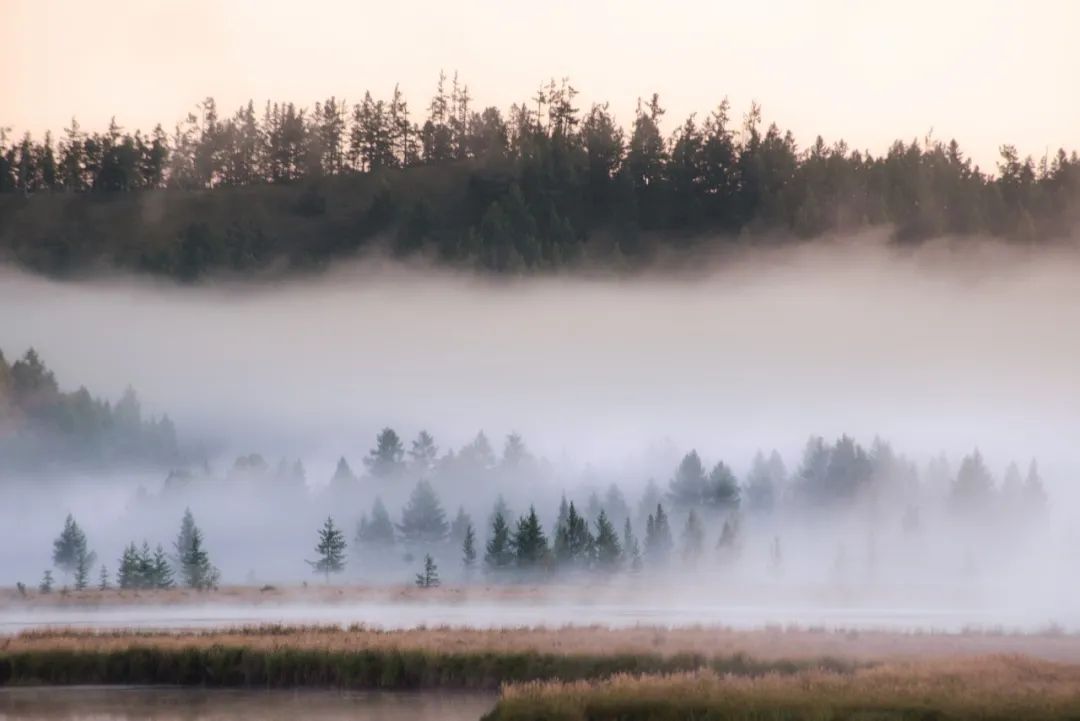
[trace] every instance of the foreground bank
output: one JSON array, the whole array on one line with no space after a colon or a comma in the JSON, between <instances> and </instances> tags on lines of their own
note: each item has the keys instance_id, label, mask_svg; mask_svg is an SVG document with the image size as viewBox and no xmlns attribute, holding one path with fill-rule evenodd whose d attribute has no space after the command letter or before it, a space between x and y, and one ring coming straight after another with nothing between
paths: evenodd
<instances>
[{"instance_id":1,"label":"foreground bank","mask_svg":"<svg viewBox=\"0 0 1080 721\"><path fill-rule=\"evenodd\" d=\"M709 670L655 677L625 675L601 681L566 683L536 682L506 687L495 709L485 717L485 721L524 721L534 719L553 721L654 721L685 719L712 721L767 719L771 721L829 721L838 720L910 721L915 719L1001 721L1045 721L1080 718L1080 666L1059 664L1020 657L989 657L959 661L886 665L843 673L816 670L793 674L750 677L719 674Z\"/></svg>"},{"instance_id":2,"label":"foreground bank","mask_svg":"<svg viewBox=\"0 0 1080 721\"><path fill-rule=\"evenodd\" d=\"M0 684L128 685L158 684L239 687L386 689L496 689L505 683L556 679L565 681L608 678L620 674L667 674L702 670L742 676L792 673L813 669L848 672L854 664L833 658L757 659L742 652L708 653L664 642L664 631L624 634L591 629L583 635L575 630L512 629L491 631L444 629L386 632L361 628L313 627L258 627L218 632L174 633L45 631L25 633L0 641Z\"/></svg>"}]
</instances>

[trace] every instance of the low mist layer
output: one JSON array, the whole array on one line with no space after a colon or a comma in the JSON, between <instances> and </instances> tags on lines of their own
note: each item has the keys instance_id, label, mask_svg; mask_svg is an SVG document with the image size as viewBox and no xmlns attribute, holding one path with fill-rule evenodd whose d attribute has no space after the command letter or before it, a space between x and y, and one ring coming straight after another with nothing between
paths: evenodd
<instances>
[{"instance_id":1,"label":"low mist layer","mask_svg":"<svg viewBox=\"0 0 1080 721\"><path fill-rule=\"evenodd\" d=\"M462 505L474 521L482 557L490 513L499 493L509 500L514 520L534 503L550 536L562 493L586 509L590 495L614 484L625 495L637 538L646 537L643 499L654 479L678 544L688 518L670 493L683 455L696 448L708 469L723 460L745 490L755 452L775 449L791 474L801 466L807 436L854 436L867 448L880 435L922 473L942 453L951 461L951 477L976 447L999 488L1008 464L1037 458L1048 499L1045 523L1032 525L999 512L961 523L950 516L944 487L923 510L924 531L917 543L903 533L904 506L889 507L880 527L864 513L835 524L777 517L744 523L739 571L685 572L685 583L724 590L737 578L743 599L799 597L806 588L845 582L874 583L877 603L902 603L914 582L965 590L961 570L981 578L976 596L924 594L944 606L1003 599L1013 617L1045 600L1032 623L1055 621L1071 603L1072 534L1075 415L1080 393L1074 370L1080 338L1069 332L1080 319L1072 252L985 245L956 254L943 245L905 253L863 238L739 258L691 278L588 279L567 277L497 282L401 267L338 270L323 277L265 287L227 285L178 288L117 279L63 284L10 273L0 278L0 344L11 357L33 346L61 378L116 400L131 383L149 414L169 414L191 459L186 471L211 480L170 497L165 470L77 474L59 471L4 479L0 532L9 579L36 582L68 511L75 514L110 569L129 541L172 544L185 506L192 506L227 583L308 578L318 524L332 511L349 542L378 494L396 523L421 473L335 497L331 481L342 457L359 473L380 429L390 426L406 441L427 429L443 451L463 449L483 429L498 451L508 433L518 434L545 471L537 477L500 476L493 487L457 475L435 488L449 516ZM285 492L236 472L235 457L255 453L267 459L268 475L279 458L303 461L303 485ZM408 583L421 558L412 558L375 579ZM704 548L715 549L723 534L723 515L707 515ZM777 585L771 571L774 539L783 538L784 580ZM459 578L456 548L438 559L448 582ZM361 566L345 572L349 580L372 581ZM877 557L876 578L866 580L867 557Z\"/></svg>"}]
</instances>

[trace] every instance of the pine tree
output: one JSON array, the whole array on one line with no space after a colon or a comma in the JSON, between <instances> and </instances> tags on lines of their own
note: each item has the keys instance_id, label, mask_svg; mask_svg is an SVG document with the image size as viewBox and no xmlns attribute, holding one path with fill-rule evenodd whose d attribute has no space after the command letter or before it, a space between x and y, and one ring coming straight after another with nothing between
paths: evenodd
<instances>
[{"instance_id":1,"label":"pine tree","mask_svg":"<svg viewBox=\"0 0 1080 721\"><path fill-rule=\"evenodd\" d=\"M423 571L416 575L416 586L423 588L430 588L440 585L437 566L434 560L430 554L426 554L424 564Z\"/></svg>"},{"instance_id":2,"label":"pine tree","mask_svg":"<svg viewBox=\"0 0 1080 721\"><path fill-rule=\"evenodd\" d=\"M627 517L624 522L623 543L623 551L625 555L630 561L630 567L633 572L641 571L642 563L640 547L637 539L633 533L630 519Z\"/></svg>"},{"instance_id":3,"label":"pine tree","mask_svg":"<svg viewBox=\"0 0 1080 721\"><path fill-rule=\"evenodd\" d=\"M191 546L196 526L193 515L190 508L186 508L182 518L181 527L174 545L174 549L175 555L174 560L177 565L178 572L183 578L183 559L187 553Z\"/></svg>"},{"instance_id":4,"label":"pine tree","mask_svg":"<svg viewBox=\"0 0 1080 721\"><path fill-rule=\"evenodd\" d=\"M422 475L428 473L434 468L438 454L438 449L432 436L426 431L422 430L413 441L409 451L410 463L413 469Z\"/></svg>"},{"instance_id":5,"label":"pine tree","mask_svg":"<svg viewBox=\"0 0 1080 721\"><path fill-rule=\"evenodd\" d=\"M570 567L587 567L592 560L594 540L588 526L586 519L578 514L575 504L571 501L567 510L565 522L557 528L554 549L556 563Z\"/></svg>"},{"instance_id":6,"label":"pine tree","mask_svg":"<svg viewBox=\"0 0 1080 721\"><path fill-rule=\"evenodd\" d=\"M485 565L489 571L501 571L509 567L514 562L514 554L511 542L509 527L502 513L497 512L492 521L491 534L486 544Z\"/></svg>"},{"instance_id":7,"label":"pine tree","mask_svg":"<svg viewBox=\"0 0 1080 721\"><path fill-rule=\"evenodd\" d=\"M67 514L62 532L54 542L54 547L52 556L54 565L66 574L73 574L79 575L81 568L85 575L90 564L92 565L95 555L87 549L87 541L85 535L76 522L71 514ZM83 581L85 585L86 578L84 574Z\"/></svg>"},{"instance_id":8,"label":"pine tree","mask_svg":"<svg viewBox=\"0 0 1080 721\"><path fill-rule=\"evenodd\" d=\"M39 585L39 591L43 594L48 594L52 592L54 582L51 570L46 569L41 582Z\"/></svg>"},{"instance_id":9,"label":"pine tree","mask_svg":"<svg viewBox=\"0 0 1080 721\"><path fill-rule=\"evenodd\" d=\"M316 561L308 561L307 563L312 566L315 572L324 574L327 584L331 573L339 573L344 570L345 562L344 552L346 544L343 533L335 527L332 517L329 516L318 534L319 541L315 549L319 557Z\"/></svg>"},{"instance_id":10,"label":"pine tree","mask_svg":"<svg viewBox=\"0 0 1080 721\"><path fill-rule=\"evenodd\" d=\"M547 558L549 549L547 540L540 523L534 507L530 506L529 513L519 519L511 542L516 562L519 568L527 570L536 568Z\"/></svg>"},{"instance_id":11,"label":"pine tree","mask_svg":"<svg viewBox=\"0 0 1080 721\"><path fill-rule=\"evenodd\" d=\"M207 590L216 588L221 574L212 564L204 547L202 533L195 523L189 508L183 517L180 532L175 545L177 556L178 575L184 586L197 590Z\"/></svg>"},{"instance_id":12,"label":"pine tree","mask_svg":"<svg viewBox=\"0 0 1080 721\"><path fill-rule=\"evenodd\" d=\"M655 515L651 514L648 519L645 543L645 554L651 565L661 566L666 564L673 546L673 542L667 516L661 504L657 504Z\"/></svg>"},{"instance_id":13,"label":"pine tree","mask_svg":"<svg viewBox=\"0 0 1080 721\"><path fill-rule=\"evenodd\" d=\"M467 570L471 570L475 565L477 557L477 553L475 545L475 533L471 523L467 526L462 545L463 564Z\"/></svg>"},{"instance_id":14,"label":"pine tree","mask_svg":"<svg viewBox=\"0 0 1080 721\"><path fill-rule=\"evenodd\" d=\"M674 476L671 481L669 494L673 503L677 507L686 507L695 506L701 503L706 493L707 481L701 460L696 451L692 450L684 456L678 467Z\"/></svg>"},{"instance_id":15,"label":"pine tree","mask_svg":"<svg viewBox=\"0 0 1080 721\"><path fill-rule=\"evenodd\" d=\"M614 526L608 518L605 511L601 510L596 520L596 535L594 547L595 566L600 570L607 571L613 571L619 568L622 558L622 551L617 533Z\"/></svg>"},{"instance_id":16,"label":"pine tree","mask_svg":"<svg viewBox=\"0 0 1080 721\"><path fill-rule=\"evenodd\" d=\"M706 491L703 499L707 506L723 510L734 510L738 508L740 503L740 490L738 482L730 468L721 461L716 464L710 473L707 482Z\"/></svg>"},{"instance_id":17,"label":"pine tree","mask_svg":"<svg viewBox=\"0 0 1080 721\"><path fill-rule=\"evenodd\" d=\"M102 564L99 571L99 579L98 590L103 591L108 590L109 586L109 579L106 566Z\"/></svg>"},{"instance_id":18,"label":"pine tree","mask_svg":"<svg viewBox=\"0 0 1080 721\"><path fill-rule=\"evenodd\" d=\"M84 541L77 551L76 565L75 570L75 590L83 590L87 588L89 583L91 569L96 560L96 554L87 550Z\"/></svg>"},{"instance_id":19,"label":"pine tree","mask_svg":"<svg viewBox=\"0 0 1080 721\"><path fill-rule=\"evenodd\" d=\"M380 497L376 497L372 510L371 518L362 517L357 531L356 540L359 545L383 551L393 546L395 542L395 534L394 525Z\"/></svg>"},{"instance_id":20,"label":"pine tree","mask_svg":"<svg viewBox=\"0 0 1080 721\"><path fill-rule=\"evenodd\" d=\"M174 574L164 549L161 544L157 544L153 556L150 562L150 570L153 587L159 589L168 589L173 587L174 583Z\"/></svg>"},{"instance_id":21,"label":"pine tree","mask_svg":"<svg viewBox=\"0 0 1080 721\"><path fill-rule=\"evenodd\" d=\"M144 539L141 547L137 552L136 556L137 570L137 588L150 589L156 588L156 580L154 570L153 558L149 543Z\"/></svg>"},{"instance_id":22,"label":"pine tree","mask_svg":"<svg viewBox=\"0 0 1080 721\"><path fill-rule=\"evenodd\" d=\"M429 545L440 543L445 540L449 528L442 508L437 495L427 481L421 480L416 485L407 504L402 512L402 521L397 527L401 534L403 541L410 544Z\"/></svg>"},{"instance_id":23,"label":"pine tree","mask_svg":"<svg viewBox=\"0 0 1080 721\"><path fill-rule=\"evenodd\" d=\"M449 542L456 546L460 546L464 539L467 528L471 526L471 519L465 511L463 507L459 506L458 512L450 525Z\"/></svg>"},{"instance_id":24,"label":"pine tree","mask_svg":"<svg viewBox=\"0 0 1080 721\"><path fill-rule=\"evenodd\" d=\"M376 447L369 452L368 457L364 458L364 462L373 477L382 478L393 476L403 468L404 449L401 441L396 432L391 428L387 427L380 432L376 439Z\"/></svg>"},{"instance_id":25,"label":"pine tree","mask_svg":"<svg viewBox=\"0 0 1080 721\"><path fill-rule=\"evenodd\" d=\"M121 557L118 563L117 582L118 588L126 590L140 587L140 582L138 576L138 552L133 543L129 543L125 548Z\"/></svg>"},{"instance_id":26,"label":"pine tree","mask_svg":"<svg viewBox=\"0 0 1080 721\"><path fill-rule=\"evenodd\" d=\"M696 562L701 555L704 544L704 530L700 521L694 509L690 509L683 532L683 557L685 561L692 563Z\"/></svg>"},{"instance_id":27,"label":"pine tree","mask_svg":"<svg viewBox=\"0 0 1080 721\"><path fill-rule=\"evenodd\" d=\"M721 551L722 555L728 559L734 557L738 551L738 525L736 519L725 519L723 524L721 533L717 543L717 549Z\"/></svg>"}]
</instances>

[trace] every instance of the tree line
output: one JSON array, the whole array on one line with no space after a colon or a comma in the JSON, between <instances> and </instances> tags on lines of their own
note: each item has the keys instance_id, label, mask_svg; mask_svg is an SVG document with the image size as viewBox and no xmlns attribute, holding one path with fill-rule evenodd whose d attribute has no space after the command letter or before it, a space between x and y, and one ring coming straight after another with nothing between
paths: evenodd
<instances>
[{"instance_id":1,"label":"tree line","mask_svg":"<svg viewBox=\"0 0 1080 721\"><path fill-rule=\"evenodd\" d=\"M726 98L704 116L694 114L669 128L658 94L640 100L627 128L619 124L606 102L583 107L570 81L549 82L507 111L475 104L466 83L440 75L434 95L419 112L412 109L400 89L384 100L365 92L358 103L330 97L307 109L290 102L249 103L225 115L211 97L170 130L127 131L114 120L104 132L85 132L74 119L60 139L0 136L0 240L16 261L55 274L105 262L191 280L211 271L251 272L283 259L296 266L317 265L380 240L397 256L423 255L441 262L500 272L531 272L573 266L594 257L617 267L646 263L663 249L780 237L796 239L890 223L900 241L976 233L1033 242L1070 234L1080 216L1080 157L1063 149L1035 160L1004 144L995 169L974 165L955 140L898 140L878 154L818 137L801 148L792 133L766 121L755 103L742 119L733 118ZM117 198L164 192L163 202L131 204Z\"/></svg>"},{"instance_id":2,"label":"tree line","mask_svg":"<svg viewBox=\"0 0 1080 721\"><path fill-rule=\"evenodd\" d=\"M31 469L46 463L53 467L67 464L85 466L148 462L158 464L175 463L178 459L177 431L168 416L144 417L137 394L129 387L116 404L94 397L84 386L73 392L61 392L55 376L32 347L15 362L9 363L0 350L0 470Z\"/></svg>"},{"instance_id":3,"label":"tree line","mask_svg":"<svg viewBox=\"0 0 1080 721\"><path fill-rule=\"evenodd\" d=\"M118 561L114 577L115 587L124 590L164 590L179 586L201 591L216 588L220 580L220 571L212 564L199 528L190 509L186 509L171 554L167 554L160 542L152 552L149 543L145 539L140 547L133 541L127 545ZM90 587L93 567L97 560L97 554L89 549L87 536L72 515L68 514L61 532L54 542L52 557L54 567L63 573L66 589L69 579L77 592ZM98 568L97 589L104 591L113 587L107 566L103 564ZM51 569L46 569L38 588L41 593L52 593L55 581ZM19 583L19 589L24 590L25 586Z\"/></svg>"},{"instance_id":4,"label":"tree line","mask_svg":"<svg viewBox=\"0 0 1080 721\"><path fill-rule=\"evenodd\" d=\"M482 434L460 450L439 454L432 435L422 430L413 441L409 463L397 432L383 428L365 459L370 481L398 484L420 475L395 521L377 491L371 494L371 511L361 515L352 538L330 514L317 531L314 555L302 561L328 582L351 565L374 579L375 568L420 563L414 582L425 589L440 584L439 564L451 564L455 579L509 581L691 569L710 558L720 563L736 560L747 540L744 524L770 518L783 519L779 524L762 524L777 531L768 541L768 560L774 571L782 567L782 529L799 511L828 519L827 512L864 506L885 507L908 535L920 532L920 509L937 496L954 515L982 522L1001 512L1015 520L1038 519L1048 500L1037 464L1033 459L1024 475L1016 463L1009 463L999 484L977 449L963 457L955 474L944 457L934 458L923 472L879 438L868 449L846 435L830 443L819 437L809 438L796 471L788 474L778 453L758 453L742 481L722 459L709 467L695 449L683 455L664 488L650 480L632 509L619 485L613 483L602 496L592 491L584 504L564 494L546 522L534 502L516 514L498 494L486 517L477 521L462 505L451 516L432 482L446 482L444 461L490 446ZM171 555L159 544L129 542L118 561L114 584L121 589L215 588L221 573L212 565L201 530L187 509ZM85 534L69 514L54 545L53 564L80 589L87 588L97 556L89 548ZM475 479L479 468L491 469L531 457L520 435L509 435L500 460L492 452L467 472ZM255 454L236 459L241 472L268 480L276 474ZM336 474L327 492L340 493L344 482L364 492L360 477ZM106 567L100 567L100 589L111 588ZM277 471L295 474L299 464L282 464ZM51 568L40 587L52 589Z\"/></svg>"}]
</instances>

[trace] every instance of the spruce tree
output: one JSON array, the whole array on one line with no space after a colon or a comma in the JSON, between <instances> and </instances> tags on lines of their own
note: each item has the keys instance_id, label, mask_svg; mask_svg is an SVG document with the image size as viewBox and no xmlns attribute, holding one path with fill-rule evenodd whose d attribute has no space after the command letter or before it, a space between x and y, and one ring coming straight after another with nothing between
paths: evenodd
<instances>
[{"instance_id":1,"label":"spruce tree","mask_svg":"<svg viewBox=\"0 0 1080 721\"><path fill-rule=\"evenodd\" d=\"M186 508L182 518L181 527L174 545L175 561L179 575L183 576L183 559L190 549L196 527L193 515L190 508Z\"/></svg>"},{"instance_id":2,"label":"spruce tree","mask_svg":"<svg viewBox=\"0 0 1080 721\"><path fill-rule=\"evenodd\" d=\"M197 590L207 590L216 588L220 575L219 571L213 566L205 549L201 530L196 526L191 510L187 509L182 520L181 527L175 546L177 556L178 576L183 586ZM147 565L152 566L152 560Z\"/></svg>"},{"instance_id":3,"label":"spruce tree","mask_svg":"<svg viewBox=\"0 0 1080 721\"><path fill-rule=\"evenodd\" d=\"M118 563L117 580L117 584L119 588L124 590L138 588L140 584L139 578L138 559L138 552L133 542L126 546Z\"/></svg>"},{"instance_id":4,"label":"spruce tree","mask_svg":"<svg viewBox=\"0 0 1080 721\"><path fill-rule=\"evenodd\" d=\"M607 517L606 511L601 510L596 520L596 536L594 546L594 556L596 569L607 571L617 570L622 560L622 551L617 533L614 526Z\"/></svg>"},{"instance_id":5,"label":"spruce tree","mask_svg":"<svg viewBox=\"0 0 1080 721\"><path fill-rule=\"evenodd\" d=\"M439 586L440 582L436 563L430 554L426 554L424 564L423 571L416 575L416 586L423 588L429 588Z\"/></svg>"},{"instance_id":6,"label":"spruce tree","mask_svg":"<svg viewBox=\"0 0 1080 721\"><path fill-rule=\"evenodd\" d=\"M378 549L381 553L395 544L395 534L394 525L380 497L375 498L370 519L366 517L362 518L358 527L356 537L357 545Z\"/></svg>"},{"instance_id":7,"label":"spruce tree","mask_svg":"<svg viewBox=\"0 0 1080 721\"><path fill-rule=\"evenodd\" d=\"M402 521L397 527L405 543L428 546L440 543L446 539L449 527L437 495L427 481L422 480L417 483L402 513Z\"/></svg>"},{"instance_id":8,"label":"spruce tree","mask_svg":"<svg viewBox=\"0 0 1080 721\"><path fill-rule=\"evenodd\" d=\"M703 499L706 493L707 481L702 462L695 449L684 456L678 467L674 476L671 481L669 494L673 503L677 507L686 507L698 505Z\"/></svg>"},{"instance_id":9,"label":"spruce tree","mask_svg":"<svg viewBox=\"0 0 1080 721\"><path fill-rule=\"evenodd\" d=\"M555 549L555 559L561 565L572 567L587 567L591 561L594 540L589 530L587 520L578 514L575 504L571 501L567 510L565 522L556 530Z\"/></svg>"},{"instance_id":10,"label":"spruce tree","mask_svg":"<svg viewBox=\"0 0 1080 721\"><path fill-rule=\"evenodd\" d=\"M54 582L51 570L46 569L41 582L39 585L39 591L43 594L47 594L52 593Z\"/></svg>"},{"instance_id":11,"label":"spruce tree","mask_svg":"<svg viewBox=\"0 0 1080 721\"><path fill-rule=\"evenodd\" d=\"M514 554L511 542L509 527L501 513L497 512L492 521L491 534L486 544L485 565L489 571L499 571L504 570L512 564L514 559Z\"/></svg>"},{"instance_id":12,"label":"spruce tree","mask_svg":"<svg viewBox=\"0 0 1080 721\"><path fill-rule=\"evenodd\" d=\"M174 583L174 574L164 549L161 544L157 544L153 556L150 562L150 570L153 587L159 589L168 589L173 587Z\"/></svg>"},{"instance_id":13,"label":"spruce tree","mask_svg":"<svg viewBox=\"0 0 1080 721\"><path fill-rule=\"evenodd\" d=\"M471 525L471 519L465 511L463 507L459 506L458 512L450 525L449 542L455 546L459 546L463 543L467 528Z\"/></svg>"},{"instance_id":14,"label":"spruce tree","mask_svg":"<svg viewBox=\"0 0 1080 721\"><path fill-rule=\"evenodd\" d=\"M706 504L712 507L728 511L738 509L740 502L740 490L738 482L731 469L724 462L720 461L713 468L708 477L706 491L703 499Z\"/></svg>"},{"instance_id":15,"label":"spruce tree","mask_svg":"<svg viewBox=\"0 0 1080 721\"><path fill-rule=\"evenodd\" d=\"M346 547L344 535L334 524L332 517L328 517L326 521L318 533L318 543L315 549L319 557L316 561L306 562L313 567L314 572L324 574L327 584L331 573L339 573L344 570L345 562L344 552Z\"/></svg>"},{"instance_id":16,"label":"spruce tree","mask_svg":"<svg viewBox=\"0 0 1080 721\"><path fill-rule=\"evenodd\" d=\"M368 456L364 458L364 462L373 477L382 478L393 476L404 468L403 458L404 454L403 444L395 431L387 426L378 434L375 448L371 449Z\"/></svg>"},{"instance_id":17,"label":"spruce tree","mask_svg":"<svg viewBox=\"0 0 1080 721\"><path fill-rule=\"evenodd\" d=\"M529 513L518 520L516 529L513 535L512 544L517 565L521 569L533 569L540 565L548 556L548 543L534 507L530 506Z\"/></svg>"},{"instance_id":18,"label":"spruce tree","mask_svg":"<svg viewBox=\"0 0 1080 721\"><path fill-rule=\"evenodd\" d=\"M683 543L683 557L685 561L693 563L701 556L704 544L704 530L697 514L693 508L688 513L687 521L683 531L682 539Z\"/></svg>"},{"instance_id":19,"label":"spruce tree","mask_svg":"<svg viewBox=\"0 0 1080 721\"><path fill-rule=\"evenodd\" d=\"M99 581L98 588L101 592L109 589L109 579L106 566L102 564L99 571Z\"/></svg>"},{"instance_id":20,"label":"spruce tree","mask_svg":"<svg viewBox=\"0 0 1080 721\"><path fill-rule=\"evenodd\" d=\"M673 546L673 542L667 516L661 504L657 504L655 515L650 515L647 524L647 529L645 543L645 555L651 565L662 566L666 564Z\"/></svg>"},{"instance_id":21,"label":"spruce tree","mask_svg":"<svg viewBox=\"0 0 1080 721\"><path fill-rule=\"evenodd\" d=\"M83 590L87 588L89 584L92 566L96 560L96 554L87 550L84 541L82 545L78 548L76 560L75 575L75 586L76 590Z\"/></svg>"},{"instance_id":22,"label":"spruce tree","mask_svg":"<svg viewBox=\"0 0 1080 721\"><path fill-rule=\"evenodd\" d=\"M471 523L467 526L462 546L463 560L463 564L467 570L471 570L475 565L477 557L477 553L475 545L475 533Z\"/></svg>"},{"instance_id":23,"label":"spruce tree","mask_svg":"<svg viewBox=\"0 0 1080 721\"><path fill-rule=\"evenodd\" d=\"M62 532L54 542L53 555L53 564L66 574L75 574L77 583L82 569L82 579L84 588L89 565L93 563L95 555L87 549L87 541L84 533L77 524L72 515L67 514Z\"/></svg>"},{"instance_id":24,"label":"spruce tree","mask_svg":"<svg viewBox=\"0 0 1080 721\"><path fill-rule=\"evenodd\" d=\"M156 580L154 569L153 556L148 541L144 539L141 547L137 552L137 588L150 589L156 588Z\"/></svg>"},{"instance_id":25,"label":"spruce tree","mask_svg":"<svg viewBox=\"0 0 1080 721\"><path fill-rule=\"evenodd\" d=\"M641 552L638 540L633 533L630 519L627 517L624 522L623 541L623 550L624 554L629 560L631 570L636 572L640 570L642 566Z\"/></svg>"}]
</instances>

